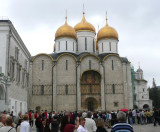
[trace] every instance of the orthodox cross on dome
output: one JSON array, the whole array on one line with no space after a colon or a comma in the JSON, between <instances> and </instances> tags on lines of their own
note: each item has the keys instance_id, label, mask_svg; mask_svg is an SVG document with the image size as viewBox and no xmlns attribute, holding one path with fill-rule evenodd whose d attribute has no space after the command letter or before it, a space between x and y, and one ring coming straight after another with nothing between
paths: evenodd
<instances>
[{"instance_id":1,"label":"orthodox cross on dome","mask_svg":"<svg viewBox=\"0 0 160 132\"><path fill-rule=\"evenodd\" d=\"M83 5L83 14L85 14L84 9L84 2Z\"/></svg>"},{"instance_id":2,"label":"orthodox cross on dome","mask_svg":"<svg viewBox=\"0 0 160 132\"><path fill-rule=\"evenodd\" d=\"M139 70L140 68L140 62L138 62Z\"/></svg>"},{"instance_id":3,"label":"orthodox cross on dome","mask_svg":"<svg viewBox=\"0 0 160 132\"><path fill-rule=\"evenodd\" d=\"M108 24L107 19L108 21L107 16L107 10L106 12L106 26L108 26Z\"/></svg>"},{"instance_id":4,"label":"orthodox cross on dome","mask_svg":"<svg viewBox=\"0 0 160 132\"><path fill-rule=\"evenodd\" d=\"M65 17L65 24L67 24L67 10L66 8Z\"/></svg>"}]
</instances>

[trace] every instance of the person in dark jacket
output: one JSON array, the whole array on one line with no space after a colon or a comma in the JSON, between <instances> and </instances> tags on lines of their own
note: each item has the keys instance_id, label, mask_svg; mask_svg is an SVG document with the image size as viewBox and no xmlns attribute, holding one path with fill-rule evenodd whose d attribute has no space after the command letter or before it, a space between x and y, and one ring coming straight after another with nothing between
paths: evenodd
<instances>
[{"instance_id":1,"label":"person in dark jacket","mask_svg":"<svg viewBox=\"0 0 160 132\"><path fill-rule=\"evenodd\" d=\"M42 120L42 123L40 127L39 132L50 132L50 128L49 127L46 123L46 119L44 117Z\"/></svg>"},{"instance_id":2,"label":"person in dark jacket","mask_svg":"<svg viewBox=\"0 0 160 132\"><path fill-rule=\"evenodd\" d=\"M105 124L103 119L97 119L96 124L97 128L96 132L107 132L107 130L105 128Z\"/></svg>"},{"instance_id":3,"label":"person in dark jacket","mask_svg":"<svg viewBox=\"0 0 160 132\"><path fill-rule=\"evenodd\" d=\"M157 109L155 107L154 109L154 115L153 113L154 121L154 125L155 127L158 122L160 126L159 115L159 113Z\"/></svg>"},{"instance_id":4,"label":"person in dark jacket","mask_svg":"<svg viewBox=\"0 0 160 132\"><path fill-rule=\"evenodd\" d=\"M59 131L59 127L58 116L56 114L53 118L52 127L52 131L50 132L58 132Z\"/></svg>"},{"instance_id":5,"label":"person in dark jacket","mask_svg":"<svg viewBox=\"0 0 160 132\"><path fill-rule=\"evenodd\" d=\"M40 127L42 123L42 117L40 113L39 116L38 115L35 122L36 128L36 132L39 132Z\"/></svg>"}]
</instances>

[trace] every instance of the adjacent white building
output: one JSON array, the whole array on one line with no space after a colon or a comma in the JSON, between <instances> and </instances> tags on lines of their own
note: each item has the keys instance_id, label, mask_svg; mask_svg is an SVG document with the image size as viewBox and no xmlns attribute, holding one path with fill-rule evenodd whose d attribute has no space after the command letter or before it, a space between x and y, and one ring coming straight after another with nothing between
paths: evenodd
<instances>
[{"instance_id":1,"label":"adjacent white building","mask_svg":"<svg viewBox=\"0 0 160 132\"><path fill-rule=\"evenodd\" d=\"M143 109L152 108L152 100L149 99L149 91L147 87L147 81L144 79L143 70L139 67L135 73L135 78L134 82L135 86L135 104L139 109Z\"/></svg>"},{"instance_id":2,"label":"adjacent white building","mask_svg":"<svg viewBox=\"0 0 160 132\"><path fill-rule=\"evenodd\" d=\"M9 111L13 111L16 116L20 111L23 113L27 111L28 99L27 100L28 95L29 79L29 64L30 54L28 50L17 32L12 23L10 20L0 20L0 111L5 111L3 110Z\"/></svg>"}]
</instances>

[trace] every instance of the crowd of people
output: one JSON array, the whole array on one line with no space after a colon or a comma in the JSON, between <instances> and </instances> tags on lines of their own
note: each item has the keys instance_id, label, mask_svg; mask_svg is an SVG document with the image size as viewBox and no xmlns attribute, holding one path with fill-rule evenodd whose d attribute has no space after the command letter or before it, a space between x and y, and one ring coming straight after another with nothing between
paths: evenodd
<instances>
[{"instance_id":1,"label":"crowd of people","mask_svg":"<svg viewBox=\"0 0 160 132\"><path fill-rule=\"evenodd\" d=\"M82 132L107 132L107 128L111 128L111 132L118 132L119 129L123 130L123 129L128 131L129 132L133 132L132 124L143 124L154 123L154 127L158 123L160 126L160 110L156 109L153 110L155 111L149 110L137 110L133 109L133 110L124 111L100 112L102 111L96 112L85 112L87 111L79 112L70 112L62 111L58 113L54 112L55 111L48 113L47 110L43 111L44 110L33 112L35 111L31 110L27 113L27 111L22 117L21 112L14 119L13 112L7 115L4 111L0 116L0 132L32 132L32 128L35 124L36 130L36 132L75 132L73 131Z\"/></svg>"}]
</instances>

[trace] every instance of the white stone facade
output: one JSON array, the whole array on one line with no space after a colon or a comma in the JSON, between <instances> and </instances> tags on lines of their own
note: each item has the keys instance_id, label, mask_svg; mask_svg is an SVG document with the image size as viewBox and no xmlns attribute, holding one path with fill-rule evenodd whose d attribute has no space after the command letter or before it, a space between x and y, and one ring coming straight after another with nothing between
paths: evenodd
<instances>
[{"instance_id":1,"label":"white stone facade","mask_svg":"<svg viewBox=\"0 0 160 132\"><path fill-rule=\"evenodd\" d=\"M24 113L27 111L28 103L28 98L29 76L29 70L30 54L23 42L18 34L11 21L7 20L0 20L0 43L1 41L0 48L0 65L2 69L0 80L0 89L1 93L0 102L0 111L5 111L3 110L9 111L13 111L15 116L16 115L20 112Z\"/></svg>"},{"instance_id":2,"label":"white stone facade","mask_svg":"<svg viewBox=\"0 0 160 132\"><path fill-rule=\"evenodd\" d=\"M144 80L143 73L142 69L139 68L135 73L135 82L134 80L135 86L135 101L136 105L139 109L143 109L147 107L148 105L148 108L152 109L152 102L149 98L149 90L147 88L147 82L148 81Z\"/></svg>"},{"instance_id":3,"label":"white stone facade","mask_svg":"<svg viewBox=\"0 0 160 132\"><path fill-rule=\"evenodd\" d=\"M42 53L32 57L31 56L9 19L4 21L0 21L0 40L2 43L0 46L0 104L0 111L6 110L9 111L13 111L16 116L21 110L22 114L30 109L35 110L39 108L50 111L61 111L65 110L70 111L77 111L88 110L95 111L99 110L106 111L118 110L124 108L133 109L133 93L131 75L131 68L130 63L127 58L121 57L118 53L118 39L114 38L105 38L98 41L98 49L96 49L96 34L91 31L77 31L76 34L77 38L61 37L56 39L54 53L50 54L44 54ZM135 84L137 99L136 104L140 107L150 101L147 90L147 83L142 77L144 75L139 73L135 75L136 77ZM147 104L150 106L153 104L149 103ZM139 72L143 74L143 71Z\"/></svg>"}]
</instances>

